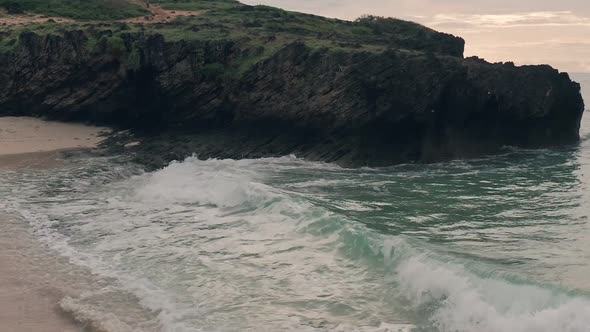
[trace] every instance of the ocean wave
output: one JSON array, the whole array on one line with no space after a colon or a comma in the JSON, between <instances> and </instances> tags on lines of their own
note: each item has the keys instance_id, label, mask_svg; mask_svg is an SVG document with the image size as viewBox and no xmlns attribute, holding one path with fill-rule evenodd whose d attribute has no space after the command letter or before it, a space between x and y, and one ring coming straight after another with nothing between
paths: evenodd
<instances>
[{"instance_id":1,"label":"ocean wave","mask_svg":"<svg viewBox=\"0 0 590 332\"><path fill-rule=\"evenodd\" d=\"M89 267L93 272L116 280L117 286L136 297L139 304L157 317L159 331L201 331L253 330L261 326L271 329L306 331L385 331L393 329L446 332L560 331L585 332L590 324L590 303L587 298L525 281L518 282L497 273L484 274L458 258L442 255L428 243L399 235L392 235L369 228L356 218L379 208L361 200L341 198L319 199L303 189L338 184L370 190L377 183L397 185L388 173L377 179L374 174L359 174L321 163L311 163L292 157L251 160L202 160L192 157L154 172L125 177L97 186L95 181L79 181L73 194L60 179L58 194L41 204L25 204L30 192L5 206L12 206L28 219L45 242L77 264ZM64 298L61 307L77 318L102 328L126 331L125 311L110 313L91 305L86 299ZM335 176L331 179L297 178L299 173L311 171ZM416 221L437 218L435 213ZM36 190L31 184L26 190Z\"/></svg>"},{"instance_id":2,"label":"ocean wave","mask_svg":"<svg viewBox=\"0 0 590 332\"><path fill-rule=\"evenodd\" d=\"M400 294L409 300L415 309L425 314L428 319L427 326L434 331L447 332L508 332L585 332L590 331L590 299L571 295L565 292L532 284L519 283L490 274L486 277L478 276L459 264L436 261L424 255L414 255L402 260L393 271Z\"/></svg>"},{"instance_id":3,"label":"ocean wave","mask_svg":"<svg viewBox=\"0 0 590 332\"><path fill-rule=\"evenodd\" d=\"M260 174L244 168L242 163L231 160L216 160L200 161L194 157L190 157L183 162L173 162L168 166L158 171L135 178L136 182L131 184L134 188L134 199L147 204L190 204L211 205L219 207L233 207L247 204L252 205L264 204L268 201L278 197L273 192L271 188L261 183Z\"/></svg>"}]
</instances>

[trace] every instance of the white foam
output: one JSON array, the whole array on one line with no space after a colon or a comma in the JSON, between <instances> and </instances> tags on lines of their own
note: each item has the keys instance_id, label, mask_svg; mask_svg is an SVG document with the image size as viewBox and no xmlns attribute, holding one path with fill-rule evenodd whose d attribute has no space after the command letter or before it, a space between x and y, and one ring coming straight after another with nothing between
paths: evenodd
<instances>
[{"instance_id":1,"label":"white foam","mask_svg":"<svg viewBox=\"0 0 590 332\"><path fill-rule=\"evenodd\" d=\"M232 160L218 160L200 161L193 156L182 162L174 162L165 168L150 174L144 175L137 179L135 194L135 199L144 203L165 205L169 204L190 203L203 205L208 204L220 207L235 207L246 203L259 204L264 200L274 198L271 189L255 179L259 174L241 167L240 163Z\"/></svg>"},{"instance_id":2,"label":"white foam","mask_svg":"<svg viewBox=\"0 0 590 332\"><path fill-rule=\"evenodd\" d=\"M72 315L75 320L80 323L86 328L88 327L92 330L96 331L115 332L134 332L134 329L118 319L114 314L102 312L91 306L83 303L70 297L66 297L60 301L60 306L63 311Z\"/></svg>"},{"instance_id":3,"label":"white foam","mask_svg":"<svg viewBox=\"0 0 590 332\"><path fill-rule=\"evenodd\" d=\"M462 266L450 263L446 264L418 255L403 260L395 270L400 291L419 310L432 311L429 315L433 327L442 332L508 332L590 332L590 300L583 298L571 297L559 292L537 286L518 283L511 283L503 279L478 277L465 271Z\"/></svg>"},{"instance_id":4,"label":"white foam","mask_svg":"<svg viewBox=\"0 0 590 332\"><path fill-rule=\"evenodd\" d=\"M30 206L40 212L21 210L47 243L77 264L89 267L95 273L112 278L125 290L136 295L142 306L157 314L161 331L197 331L202 328L222 331L248 329L265 324L269 329L312 330L315 319L334 328L356 325L339 314L305 309L297 304L307 302L341 311L355 310L353 299L366 295L367 276L363 272L364 267L350 266L333 252L340 243L334 229L319 236L307 234L307 228L332 216L327 211L315 208L303 199L285 196L281 190L262 183L277 168L296 168L306 163L290 157L270 160L201 160L190 158L183 162L175 162L162 170L129 178L90 191L86 197L71 197L67 191L44 206ZM82 300L65 299L63 307L79 316L80 320L103 321L117 331L116 321ZM316 296L329 293L328 299ZM329 166L311 164L322 169ZM270 300L276 305L266 305Z\"/></svg>"},{"instance_id":5,"label":"white foam","mask_svg":"<svg viewBox=\"0 0 590 332\"><path fill-rule=\"evenodd\" d=\"M96 188L87 188L88 197L75 197L64 188L62 195L45 204L20 210L47 243L78 264L90 267L94 272L115 279L120 286L138 297L142 305L158 316L160 330L168 332L211 330L237 330L263 326L269 330L320 331L392 331L412 329L412 325L391 323L402 319L394 316L400 311L386 300L388 288L394 283L398 292L411 302L415 311L427 316L434 330L445 332L513 332L546 331L585 332L590 324L589 300L538 286L513 283L493 275L488 278L479 277L460 264L447 264L414 251L402 238L378 234L355 222L349 222L344 215L336 215L314 204L314 193L292 193L268 184L277 171L300 172L302 167L328 172L342 172L339 168L324 164L308 163L292 157L255 160L199 160L193 157L155 172L132 177ZM85 319L109 322L111 328L127 328L120 321L79 300L65 299L61 306ZM348 210L367 211L372 205L344 198L325 203ZM304 188L324 185L323 179L308 180L301 186L286 184L287 188ZM80 181L80 185L92 186L91 182Z\"/></svg>"}]
</instances>

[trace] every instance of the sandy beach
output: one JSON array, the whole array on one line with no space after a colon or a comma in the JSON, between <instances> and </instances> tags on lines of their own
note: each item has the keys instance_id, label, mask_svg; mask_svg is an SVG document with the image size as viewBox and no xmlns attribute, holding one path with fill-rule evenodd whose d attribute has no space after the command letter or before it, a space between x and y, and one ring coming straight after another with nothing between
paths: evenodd
<instances>
[{"instance_id":1,"label":"sandy beach","mask_svg":"<svg viewBox=\"0 0 590 332\"><path fill-rule=\"evenodd\" d=\"M94 147L104 138L99 135L107 129L105 128L88 126L75 124L45 121L40 119L27 117L0 117L0 155L21 154L28 153L53 151L65 149L80 148L90 148Z\"/></svg>"},{"instance_id":2,"label":"sandy beach","mask_svg":"<svg viewBox=\"0 0 590 332\"><path fill-rule=\"evenodd\" d=\"M61 152L70 150L90 148L95 147L103 138L101 134L105 132L105 128L46 121L37 118L21 117L0 117L0 168L45 167L53 167L59 164Z\"/></svg>"},{"instance_id":3,"label":"sandy beach","mask_svg":"<svg viewBox=\"0 0 590 332\"><path fill-rule=\"evenodd\" d=\"M59 332L82 331L86 330L60 309L59 302L65 296L76 292L75 286L68 280L55 280L57 274L50 272L59 269L69 269L66 259L51 254L39 243L34 238L26 222L17 216L0 210L0 332ZM94 147L102 138L99 134L106 129L80 125L49 122L34 118L0 117L0 170L8 171L26 167L50 167L59 165L60 151Z\"/></svg>"}]
</instances>

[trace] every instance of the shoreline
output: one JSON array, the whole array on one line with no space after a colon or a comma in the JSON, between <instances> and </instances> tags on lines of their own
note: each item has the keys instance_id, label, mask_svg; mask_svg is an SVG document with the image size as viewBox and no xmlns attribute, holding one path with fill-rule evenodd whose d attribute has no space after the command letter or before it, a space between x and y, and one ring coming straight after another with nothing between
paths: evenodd
<instances>
[{"instance_id":1,"label":"shoreline","mask_svg":"<svg viewBox=\"0 0 590 332\"><path fill-rule=\"evenodd\" d=\"M60 307L60 301L71 293L62 286L68 281L64 280L56 281L53 274L48 270L51 266L61 268L59 265L67 264L63 257L48 254L46 249L32 237L28 225L17 217L4 212L0 212L0 221L2 225L0 232L0 282L0 330L8 332L77 332L84 331L84 327L77 322Z\"/></svg>"},{"instance_id":2,"label":"shoreline","mask_svg":"<svg viewBox=\"0 0 590 332\"><path fill-rule=\"evenodd\" d=\"M30 168L45 169L58 167L62 164L63 158L65 153L69 152L84 151L92 148L68 148L66 149L61 149L39 152L34 152L10 154L0 154L0 170L12 170L26 168Z\"/></svg>"},{"instance_id":3,"label":"shoreline","mask_svg":"<svg viewBox=\"0 0 590 332\"><path fill-rule=\"evenodd\" d=\"M110 132L109 128L89 126L80 124L66 123L45 120L29 117L0 117L0 156L5 155L12 155L82 148L94 148L105 138L104 135Z\"/></svg>"},{"instance_id":4,"label":"shoreline","mask_svg":"<svg viewBox=\"0 0 590 332\"><path fill-rule=\"evenodd\" d=\"M0 281L0 330L8 332L74 332L87 331L88 325L76 321L76 317L63 309L61 303L64 298L75 295L83 291L80 280L73 282L70 278L72 274L83 279L90 278L85 270L69 263L68 259L50 250L34 238L30 225L18 215L0 209ZM94 127L76 124L67 124L26 117L0 117L0 172L8 172L31 168L45 169L59 167L63 159L63 153L67 152L94 148L103 139L102 135L107 128Z\"/></svg>"}]
</instances>

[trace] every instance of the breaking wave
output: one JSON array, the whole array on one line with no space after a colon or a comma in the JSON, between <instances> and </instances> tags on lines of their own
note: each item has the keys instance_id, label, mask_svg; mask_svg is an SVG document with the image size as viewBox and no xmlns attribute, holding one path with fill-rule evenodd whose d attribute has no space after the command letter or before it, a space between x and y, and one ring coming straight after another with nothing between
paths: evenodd
<instances>
[{"instance_id":1,"label":"breaking wave","mask_svg":"<svg viewBox=\"0 0 590 332\"><path fill-rule=\"evenodd\" d=\"M87 303L84 298L64 298L61 307L81 321L87 321L106 331L226 331L249 330L344 331L382 331L497 332L590 331L590 301L585 295L498 271L495 266L448 253L430 241L406 234L384 231L366 220L380 209L392 208L387 201L393 187L416 176L412 174L391 175L391 170L347 170L327 164L305 162L293 157L252 160L202 160L192 157L152 173L135 172L106 160L80 161L58 173L15 175L3 180L1 190L12 193L5 207L19 211L47 244L76 263L113 280L113 287L133 295L135 301L145 309L143 321L134 324L120 318L129 315L122 304L116 312L104 312ZM358 192L377 192L382 196L363 200ZM476 176L473 166L461 164L461 172ZM447 176L435 170L422 176ZM424 195L424 188L416 188L411 195ZM415 217L409 216L407 220L417 223ZM150 314L155 322L148 323Z\"/></svg>"}]
</instances>

